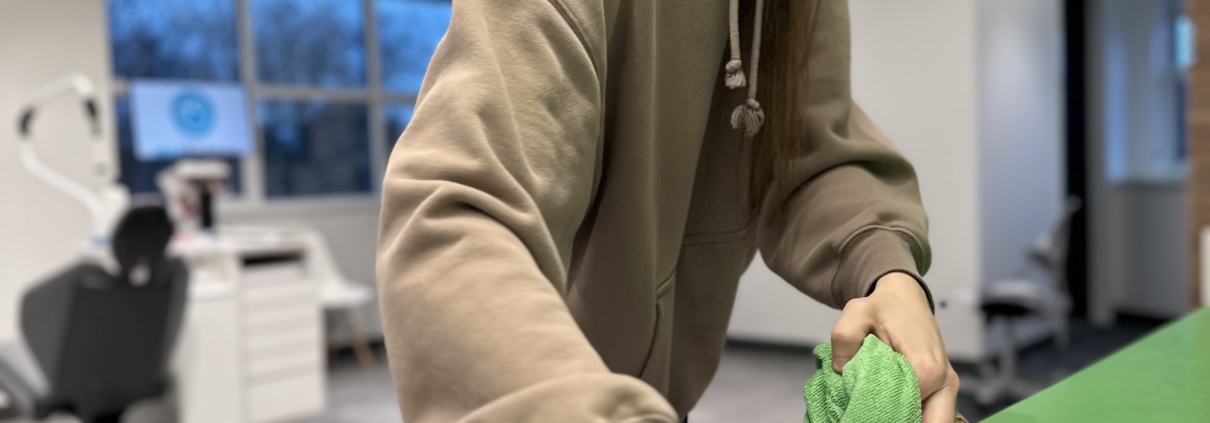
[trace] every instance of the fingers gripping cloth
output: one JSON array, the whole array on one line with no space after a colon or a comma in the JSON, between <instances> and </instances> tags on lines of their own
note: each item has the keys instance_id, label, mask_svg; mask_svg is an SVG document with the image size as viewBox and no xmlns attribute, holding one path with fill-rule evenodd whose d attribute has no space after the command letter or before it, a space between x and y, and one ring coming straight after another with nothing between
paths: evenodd
<instances>
[{"instance_id":1,"label":"fingers gripping cloth","mask_svg":"<svg viewBox=\"0 0 1210 423\"><path fill-rule=\"evenodd\" d=\"M921 401L917 376L907 359L872 335L868 335L856 355L843 368L843 374L836 373L833 369L831 344L827 343L817 346L814 350L818 371L804 386L804 398L807 404L807 412L803 423L893 423L920 422L922 418Z\"/></svg>"}]
</instances>

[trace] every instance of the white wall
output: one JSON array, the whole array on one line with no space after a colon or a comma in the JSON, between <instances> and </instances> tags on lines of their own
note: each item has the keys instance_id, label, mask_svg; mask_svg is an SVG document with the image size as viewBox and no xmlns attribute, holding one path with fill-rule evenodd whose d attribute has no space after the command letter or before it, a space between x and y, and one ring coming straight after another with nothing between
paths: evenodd
<instances>
[{"instance_id":1,"label":"white wall","mask_svg":"<svg viewBox=\"0 0 1210 423\"><path fill-rule=\"evenodd\" d=\"M76 245L88 236L90 220L82 206L54 191L25 172L18 159L15 124L21 101L30 91L65 73L79 70L90 77L101 94L109 91L110 60L102 1L54 0L0 0L0 342L16 337L16 319L20 295L31 282L73 259ZM98 183L90 178L91 152L86 149L89 133L78 101L64 100L43 109L36 119L35 142L41 157L51 166L95 187ZM102 136L112 146L114 136L112 119L106 119ZM111 103L103 102L99 105L102 116L110 116Z\"/></svg>"},{"instance_id":2,"label":"white wall","mask_svg":"<svg viewBox=\"0 0 1210 423\"><path fill-rule=\"evenodd\" d=\"M1166 28L1168 1L1098 0L1090 3L1089 64L1090 75L1088 160L1089 178L1089 237L1091 316L1096 323L1110 324L1116 311L1172 318L1188 310L1187 283L1189 275L1188 223L1183 170L1165 166L1154 158L1170 154L1177 127L1175 73L1169 56L1172 35Z\"/></svg>"},{"instance_id":3,"label":"white wall","mask_svg":"<svg viewBox=\"0 0 1210 423\"><path fill-rule=\"evenodd\" d=\"M1064 65L1062 3L1051 0L982 0L979 4L979 44L980 78L979 116L980 122L979 150L982 280L986 282L1018 276L1029 267L1025 253L1034 243L1039 234L1049 231L1061 210L1062 199L1065 195L1064 135Z\"/></svg>"},{"instance_id":4,"label":"white wall","mask_svg":"<svg viewBox=\"0 0 1210 423\"><path fill-rule=\"evenodd\" d=\"M851 0L853 55L852 74L855 97L885 133L915 165L919 174L925 206L930 216L930 238L934 253L934 263L927 277L937 302L947 303L936 311L951 355L957 358L979 355L982 351L982 331L973 301L973 289L980 276L977 153L978 128L976 31L977 11L973 2L958 0L923 0L887 2L868 0ZM826 342L838 314L808 299L769 272L758 259L742 279L730 331L733 338L805 344Z\"/></svg>"}]
</instances>

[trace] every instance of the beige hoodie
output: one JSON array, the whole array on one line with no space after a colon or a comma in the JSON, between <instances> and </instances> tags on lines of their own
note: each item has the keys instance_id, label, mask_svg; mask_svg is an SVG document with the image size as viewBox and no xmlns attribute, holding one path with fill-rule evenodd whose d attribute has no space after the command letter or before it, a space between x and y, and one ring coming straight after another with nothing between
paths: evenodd
<instances>
[{"instance_id":1,"label":"beige hoodie","mask_svg":"<svg viewBox=\"0 0 1210 423\"><path fill-rule=\"evenodd\" d=\"M729 10L726 0L454 0L452 24L430 65L412 122L395 146L385 178L377 271L389 358L405 422L674 422L691 410L715 373L739 278L759 248L769 267L810 297L835 308L866 293L877 278L893 270L922 275L929 263L926 223L913 170L851 100L849 85L849 26L846 0L819 0L808 73L810 92L798 101L805 119L803 155L793 161L794 191L771 193L756 216L748 206L749 142L729 122L733 109L744 102L746 91L723 86ZM743 14L751 16L752 5L743 0ZM751 24L740 29L749 41Z\"/></svg>"}]
</instances>

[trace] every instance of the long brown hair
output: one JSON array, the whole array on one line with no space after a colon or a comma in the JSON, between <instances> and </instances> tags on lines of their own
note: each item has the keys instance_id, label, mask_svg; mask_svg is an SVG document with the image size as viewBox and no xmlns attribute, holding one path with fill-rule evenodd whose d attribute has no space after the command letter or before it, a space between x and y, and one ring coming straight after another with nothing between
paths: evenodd
<instances>
[{"instance_id":1,"label":"long brown hair","mask_svg":"<svg viewBox=\"0 0 1210 423\"><path fill-rule=\"evenodd\" d=\"M760 70L757 98L769 115L752 142L752 164L750 178L750 202L757 209L768 194L790 189L788 177L790 161L801 153L803 140L802 112L799 104L808 87L806 75L815 7L818 0L765 0L761 53L764 63Z\"/></svg>"}]
</instances>

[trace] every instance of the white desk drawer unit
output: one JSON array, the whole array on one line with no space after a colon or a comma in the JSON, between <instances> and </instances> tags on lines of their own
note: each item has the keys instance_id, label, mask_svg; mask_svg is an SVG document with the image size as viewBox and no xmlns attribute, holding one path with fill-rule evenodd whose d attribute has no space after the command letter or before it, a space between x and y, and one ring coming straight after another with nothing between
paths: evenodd
<instances>
[{"instance_id":1,"label":"white desk drawer unit","mask_svg":"<svg viewBox=\"0 0 1210 423\"><path fill-rule=\"evenodd\" d=\"M321 414L326 406L326 391L322 315L317 283L308 272L308 246L301 236L273 230L243 231L224 231L216 237L200 235L174 243L174 252L186 260L192 271L189 305L174 367L181 423L282 423L303 421Z\"/></svg>"},{"instance_id":2,"label":"white desk drawer unit","mask_svg":"<svg viewBox=\"0 0 1210 423\"><path fill-rule=\"evenodd\" d=\"M309 373L308 370L321 364L319 359L315 354L299 352L295 350L288 353L283 353L271 359L253 360L249 362L248 375L253 385L271 382L284 378L288 378L301 374Z\"/></svg>"},{"instance_id":3,"label":"white desk drawer unit","mask_svg":"<svg viewBox=\"0 0 1210 423\"><path fill-rule=\"evenodd\" d=\"M240 300L243 311L244 383L247 394L245 407L247 423L267 423L287 421L317 414L325 408L325 376L324 369L321 309L318 305L317 288L307 277L303 261L286 256L281 259L245 260Z\"/></svg>"},{"instance_id":4,"label":"white desk drawer unit","mask_svg":"<svg viewBox=\"0 0 1210 423\"><path fill-rule=\"evenodd\" d=\"M325 383L322 373L304 375L258 384L251 388L249 395L250 402L249 417L249 422L272 422L287 421L316 413L317 411L300 409L300 407L309 404L319 404L320 410L325 400L323 390L303 389L298 388L308 386L321 386Z\"/></svg>"},{"instance_id":5,"label":"white desk drawer unit","mask_svg":"<svg viewBox=\"0 0 1210 423\"><path fill-rule=\"evenodd\" d=\"M277 351L313 347L321 342L319 335L310 328L301 328L253 337L247 337L245 353L249 361L272 359L279 355L273 352Z\"/></svg>"},{"instance_id":6,"label":"white desk drawer unit","mask_svg":"<svg viewBox=\"0 0 1210 423\"><path fill-rule=\"evenodd\" d=\"M294 321L307 319L316 316L314 306L306 305L299 305L299 306L287 308L279 308L267 310L261 310L248 315L245 320L249 326L253 328L270 327L277 325L284 325L293 324Z\"/></svg>"}]
</instances>

